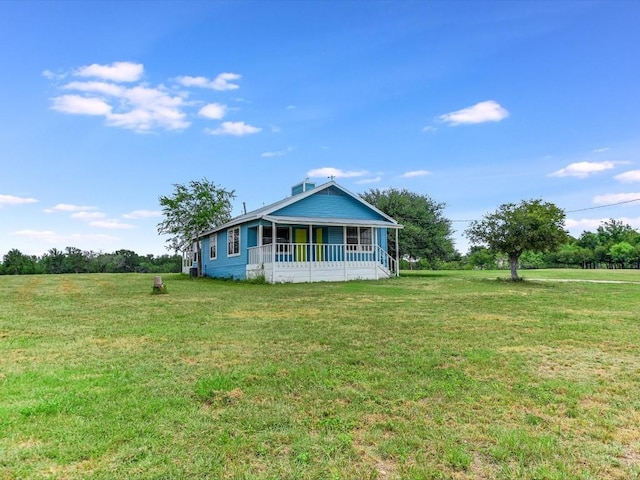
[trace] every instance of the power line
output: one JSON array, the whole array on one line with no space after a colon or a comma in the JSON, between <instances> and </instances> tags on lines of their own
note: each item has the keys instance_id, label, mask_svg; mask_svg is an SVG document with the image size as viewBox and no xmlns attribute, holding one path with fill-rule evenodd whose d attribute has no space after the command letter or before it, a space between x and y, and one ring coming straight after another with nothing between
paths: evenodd
<instances>
[{"instance_id":1,"label":"power line","mask_svg":"<svg viewBox=\"0 0 640 480\"><path fill-rule=\"evenodd\" d=\"M603 205L579 209L567 211L564 213L572 213L584 211L591 210L613 206L630 203L640 201L640 198L624 201Z\"/></svg>"},{"instance_id":2,"label":"power line","mask_svg":"<svg viewBox=\"0 0 640 480\"><path fill-rule=\"evenodd\" d=\"M574 213L578 212L604 208L625 204L636 202L640 201L640 197L635 199L627 200L604 205L597 206L578 209L572 210L566 210L565 213ZM452 223L469 223L476 220L448 220Z\"/></svg>"}]
</instances>

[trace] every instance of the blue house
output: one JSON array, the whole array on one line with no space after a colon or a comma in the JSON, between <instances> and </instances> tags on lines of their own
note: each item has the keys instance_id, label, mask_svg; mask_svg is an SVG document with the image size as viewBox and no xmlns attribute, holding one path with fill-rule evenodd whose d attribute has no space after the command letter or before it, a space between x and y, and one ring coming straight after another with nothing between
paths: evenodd
<instances>
[{"instance_id":1,"label":"blue house","mask_svg":"<svg viewBox=\"0 0 640 480\"><path fill-rule=\"evenodd\" d=\"M217 278L247 279L261 277L270 283L293 282L343 281L357 279L380 279L398 275L398 259L389 256L389 231L395 231L395 242L397 247L397 231L402 227L395 220L333 181L318 186L306 181L293 187L291 196L272 204L242 215L205 233L200 237L202 257L202 275Z\"/></svg>"}]
</instances>

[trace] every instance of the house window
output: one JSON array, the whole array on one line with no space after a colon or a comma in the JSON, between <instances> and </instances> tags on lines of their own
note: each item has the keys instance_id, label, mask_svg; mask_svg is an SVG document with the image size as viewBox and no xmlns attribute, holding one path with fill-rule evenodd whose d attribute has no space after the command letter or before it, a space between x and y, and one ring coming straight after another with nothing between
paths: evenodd
<instances>
[{"instance_id":1,"label":"house window","mask_svg":"<svg viewBox=\"0 0 640 480\"><path fill-rule=\"evenodd\" d=\"M217 257L217 234L211 234L209 238L209 246L210 260L215 260Z\"/></svg>"},{"instance_id":2,"label":"house window","mask_svg":"<svg viewBox=\"0 0 640 480\"><path fill-rule=\"evenodd\" d=\"M276 243L283 244L290 243L291 234L290 233L291 231L289 227L276 227ZM264 226L263 231L262 244L265 245L273 243L273 228Z\"/></svg>"},{"instance_id":3,"label":"house window","mask_svg":"<svg viewBox=\"0 0 640 480\"><path fill-rule=\"evenodd\" d=\"M347 249L353 251L372 251L372 227L347 227L347 238L346 236Z\"/></svg>"},{"instance_id":4,"label":"house window","mask_svg":"<svg viewBox=\"0 0 640 480\"><path fill-rule=\"evenodd\" d=\"M240 254L240 227L236 227L228 230L227 233L228 247L227 252L228 256L234 256Z\"/></svg>"}]
</instances>

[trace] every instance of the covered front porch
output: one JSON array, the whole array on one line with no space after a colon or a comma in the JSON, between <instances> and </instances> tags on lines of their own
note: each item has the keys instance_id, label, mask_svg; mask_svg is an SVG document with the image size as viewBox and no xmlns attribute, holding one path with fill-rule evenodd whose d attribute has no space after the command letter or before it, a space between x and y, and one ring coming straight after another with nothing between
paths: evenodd
<instances>
[{"instance_id":1,"label":"covered front porch","mask_svg":"<svg viewBox=\"0 0 640 480\"><path fill-rule=\"evenodd\" d=\"M343 281L361 279L380 279L398 275L398 260L387 253L387 228L361 223L355 223L351 225L320 224L298 225L287 225L273 223L256 225L255 233L256 245L248 248L248 260L246 268L246 278L264 277L269 283L292 283L326 281ZM397 229L396 231L396 252L397 250Z\"/></svg>"}]
</instances>

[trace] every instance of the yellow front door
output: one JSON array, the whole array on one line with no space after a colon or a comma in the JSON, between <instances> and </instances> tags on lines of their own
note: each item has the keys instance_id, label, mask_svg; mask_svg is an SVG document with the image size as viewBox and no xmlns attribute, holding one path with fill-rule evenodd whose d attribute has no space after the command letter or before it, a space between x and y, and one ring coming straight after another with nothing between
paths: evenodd
<instances>
[{"instance_id":1,"label":"yellow front door","mask_svg":"<svg viewBox=\"0 0 640 480\"><path fill-rule=\"evenodd\" d=\"M319 228L315 230L315 240L316 246L315 248L316 252L315 257L315 261L323 261L323 256L322 235L322 230L323 229Z\"/></svg>"},{"instance_id":2,"label":"yellow front door","mask_svg":"<svg viewBox=\"0 0 640 480\"><path fill-rule=\"evenodd\" d=\"M295 243L301 245L295 245L295 260L299 262L303 262L307 260L307 256L306 247L308 235L307 234L307 229L295 229L294 233L294 237Z\"/></svg>"}]
</instances>

